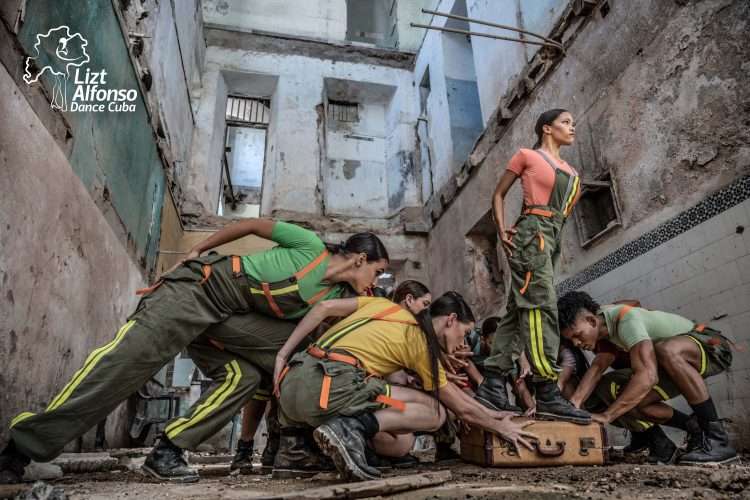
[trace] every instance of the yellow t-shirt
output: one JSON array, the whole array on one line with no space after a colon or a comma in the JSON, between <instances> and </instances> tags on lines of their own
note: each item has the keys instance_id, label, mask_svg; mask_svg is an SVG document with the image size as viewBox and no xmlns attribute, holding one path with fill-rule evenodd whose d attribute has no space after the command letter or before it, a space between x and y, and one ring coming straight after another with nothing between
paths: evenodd
<instances>
[{"instance_id":1,"label":"yellow t-shirt","mask_svg":"<svg viewBox=\"0 0 750 500\"><path fill-rule=\"evenodd\" d=\"M318 344L330 349L343 349L359 359L368 373L384 377L405 368L414 371L422 379L425 390L432 390L431 364L425 336L411 313L402 309L389 315L383 320L363 321L385 310L394 307L394 303L384 298L374 297L358 297L358 310L335 325L320 338ZM447 379L443 367L438 363L438 388L447 385ZM342 333L352 327L356 327L341 338L330 343L337 333ZM404 321L404 323L392 320Z\"/></svg>"}]
</instances>

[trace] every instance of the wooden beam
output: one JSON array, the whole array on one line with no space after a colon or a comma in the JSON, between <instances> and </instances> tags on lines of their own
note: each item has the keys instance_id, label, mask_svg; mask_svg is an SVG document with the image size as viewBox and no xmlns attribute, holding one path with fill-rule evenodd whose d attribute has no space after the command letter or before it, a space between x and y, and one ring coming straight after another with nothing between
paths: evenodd
<instances>
[{"instance_id":1,"label":"wooden beam","mask_svg":"<svg viewBox=\"0 0 750 500\"><path fill-rule=\"evenodd\" d=\"M276 495L257 497L252 497L256 500L321 500L366 498L376 496L387 496L395 493L439 485L451 480L452 476L450 471L439 471L405 476L400 476L363 482L348 483L285 493Z\"/></svg>"}]
</instances>

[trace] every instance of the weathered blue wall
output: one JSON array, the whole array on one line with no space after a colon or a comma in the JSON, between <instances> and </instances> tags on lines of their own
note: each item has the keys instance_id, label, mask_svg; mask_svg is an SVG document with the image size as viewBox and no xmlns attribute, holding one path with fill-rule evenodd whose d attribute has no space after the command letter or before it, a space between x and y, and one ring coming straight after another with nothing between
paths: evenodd
<instances>
[{"instance_id":1,"label":"weathered blue wall","mask_svg":"<svg viewBox=\"0 0 750 500\"><path fill-rule=\"evenodd\" d=\"M446 77L447 99L450 117L450 127L453 146L453 153L454 165L459 165L464 162L472 150L475 141L483 131L483 125L478 90L476 81L454 79Z\"/></svg>"},{"instance_id":2,"label":"weathered blue wall","mask_svg":"<svg viewBox=\"0 0 750 500\"><path fill-rule=\"evenodd\" d=\"M117 234L121 236L129 251L146 271L151 271L155 266L159 241L161 212L165 186L165 178L146 110L113 6L111 0L28 0L27 14L18 39L31 56L37 35L62 25L67 25L72 33L80 33L88 42L86 49L90 59L89 63L81 67L82 74L87 66L92 72L106 69L106 84L99 87L111 89L134 89L138 91L135 112L65 112L66 117L72 126L74 146L70 158L70 163ZM73 70L67 85L69 104L73 94ZM40 79L48 90L52 89L53 81L46 75Z\"/></svg>"}]
</instances>

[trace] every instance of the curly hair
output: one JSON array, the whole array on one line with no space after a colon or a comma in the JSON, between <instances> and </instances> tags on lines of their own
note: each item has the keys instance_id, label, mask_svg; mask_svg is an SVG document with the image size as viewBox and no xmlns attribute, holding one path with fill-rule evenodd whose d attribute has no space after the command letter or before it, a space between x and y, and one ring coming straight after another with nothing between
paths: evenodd
<instances>
[{"instance_id":1,"label":"curly hair","mask_svg":"<svg viewBox=\"0 0 750 500\"><path fill-rule=\"evenodd\" d=\"M581 310L587 310L593 314L597 314L600 306L588 293L579 291L572 291L559 298L557 303L558 313L558 319L559 327L561 331L571 326L575 321L577 316Z\"/></svg>"}]
</instances>

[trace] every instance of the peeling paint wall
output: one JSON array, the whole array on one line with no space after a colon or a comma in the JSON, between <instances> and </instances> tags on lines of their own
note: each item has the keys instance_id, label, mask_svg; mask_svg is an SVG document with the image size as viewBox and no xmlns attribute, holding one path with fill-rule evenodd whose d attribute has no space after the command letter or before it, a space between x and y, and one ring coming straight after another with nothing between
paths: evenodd
<instances>
[{"instance_id":1,"label":"peeling paint wall","mask_svg":"<svg viewBox=\"0 0 750 500\"><path fill-rule=\"evenodd\" d=\"M740 0L717 0L666 2L609 0L609 13L594 12L588 24L572 19L580 28L561 62L520 106L520 112L509 127L501 130L494 119L474 151L479 164L437 221L428 241L429 266L438 287L457 287L464 292L471 269L467 246L457 236L466 235L489 210L492 193L510 157L519 148L534 143L533 126L540 112L561 105L569 108L578 122L576 146L562 150L562 155L589 179L606 170L612 171L622 211L622 225L583 250L572 218L564 231L559 282L573 286L590 286L606 300L621 297L650 298L655 306L675 309L700 321L727 314L717 323L741 343L750 340L746 327L749 277L742 270L747 251L736 217L748 217L744 208L725 208L745 200L750 193L744 186L750 170L748 123L750 119L750 96L747 85L749 4ZM711 383L722 414L736 421L731 427L736 442L748 447L748 437L739 430L747 428L749 373L745 362L739 359L729 374L716 377ZM656 289L647 266L637 265L637 272L623 270L634 256L659 266L662 289ZM519 186L513 186L506 201L508 224L517 218L521 203ZM705 229L689 237L691 221L706 221ZM721 297L732 297L726 308L716 301ZM715 264L724 274L711 272ZM648 232L644 242L634 243Z\"/></svg>"},{"instance_id":2,"label":"peeling paint wall","mask_svg":"<svg viewBox=\"0 0 750 500\"><path fill-rule=\"evenodd\" d=\"M499 40L472 35L471 40L473 48L483 121L486 125L495 110L501 97L505 94L514 79L539 50L539 46ZM537 0L530 2L519 0L466 0L469 17L489 22L520 28L544 36L548 36L552 28L570 2L566 0ZM539 41L535 37L475 23L470 23L470 31Z\"/></svg>"},{"instance_id":3,"label":"peeling paint wall","mask_svg":"<svg viewBox=\"0 0 750 500\"><path fill-rule=\"evenodd\" d=\"M66 118L71 122L74 141L70 162L113 227L146 271L153 270L158 244L160 213L164 187L164 174L143 101L138 98L135 112L129 114L109 112L67 113ZM125 43L112 4L108 2L89 2L84 9L77 1L74 6L64 1L32 0L26 6L28 13L19 35L19 41L30 54L38 34L65 23L74 32L79 32L88 40L89 66L93 71L107 70L107 88L138 89L137 80L129 60ZM51 89L51 81L44 76L43 81Z\"/></svg>"},{"instance_id":4,"label":"peeling paint wall","mask_svg":"<svg viewBox=\"0 0 750 500\"><path fill-rule=\"evenodd\" d=\"M0 122L0 228L0 362L3 368L0 377L0 442L7 440L7 422L20 411L43 411L49 401L61 388L61 381L69 379L91 350L109 341L136 304L135 290L146 283L139 268L92 198L90 193L52 137L33 111L4 67L0 68L0 115L14 118ZM107 438L111 446L123 446L127 419L117 410L109 419Z\"/></svg>"},{"instance_id":5,"label":"peeling paint wall","mask_svg":"<svg viewBox=\"0 0 750 500\"><path fill-rule=\"evenodd\" d=\"M231 26L240 30L283 34L287 36L311 38L338 43L347 42L347 0L308 0L295 4L295 8L290 11L289 2L281 0L203 0L203 10L205 22L210 25ZM384 15L390 12L392 3L395 11L395 33L383 32L383 46L393 46L392 37L398 42L395 48L401 51L416 52L421 44L422 31L411 27L410 22L426 23L429 19L429 15L421 13L420 8L433 8L436 0L371 0L366 2L377 1L383 4Z\"/></svg>"},{"instance_id":6,"label":"peeling paint wall","mask_svg":"<svg viewBox=\"0 0 750 500\"><path fill-rule=\"evenodd\" d=\"M194 199L195 213L214 213L219 194L221 135L224 125L224 110L226 95L243 82L246 94L270 96L271 104L261 214L266 215L282 210L318 215L343 215L386 219L405 207L420 204L415 177L405 180L401 173L410 169L415 143L414 131L417 113L411 72L407 69L338 60L332 53L313 57L231 48L222 40L233 32L221 31L218 35L210 34L207 52L207 68L196 119L192 166L186 190L188 199ZM359 102L361 122L335 131L326 128L323 113L324 100L338 95L339 99ZM259 77L273 79L274 86L266 86ZM337 82L331 91L327 90L327 82ZM233 74L231 82L223 75ZM231 43L237 43L237 37L232 36Z\"/></svg>"},{"instance_id":7,"label":"peeling paint wall","mask_svg":"<svg viewBox=\"0 0 750 500\"><path fill-rule=\"evenodd\" d=\"M0 126L0 156L6 164L0 169L3 191L0 201L0 276L3 292L0 309L0 363L4 368L0 386L17 388L4 392L0 404L0 421L6 422L17 410L39 411L94 348L108 342L138 301L133 291L145 285L156 270L166 186L189 156L193 128L189 93L200 85L202 23L198 0L179 2L120 2L31 0L24 2L23 23L10 22L14 9L2 10L1 97L2 116L14 116ZM36 35L65 24L87 40L86 51L90 59L81 72L106 70L105 82L99 82L99 89L134 89L136 112L63 112L49 108L54 83L46 76L30 87L22 81L25 56L35 54ZM107 441L114 446L127 445L127 405L122 405L107 420ZM66 83L69 104L74 92L74 69ZM20 25L18 35L8 32ZM3 426L0 441L7 437Z\"/></svg>"}]
</instances>

